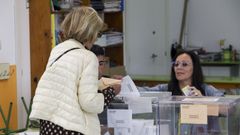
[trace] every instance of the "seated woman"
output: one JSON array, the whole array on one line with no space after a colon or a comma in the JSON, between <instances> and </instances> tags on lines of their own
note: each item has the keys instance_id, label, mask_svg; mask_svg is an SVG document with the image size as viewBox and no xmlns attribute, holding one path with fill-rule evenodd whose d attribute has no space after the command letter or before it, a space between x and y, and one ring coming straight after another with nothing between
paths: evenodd
<instances>
[{"instance_id":1,"label":"seated woman","mask_svg":"<svg viewBox=\"0 0 240 135\"><path fill-rule=\"evenodd\" d=\"M172 95L185 95L182 91L183 88L187 86L191 86L189 87L192 91L190 96L222 96L225 94L224 93L218 90L211 85L204 83L204 79L200 62L199 58L194 52L190 51L186 51L182 50L182 51L178 52L173 60L174 60L172 65L171 74L171 78L168 84L160 84L153 87L138 87L139 91L168 91L172 92Z\"/></svg>"},{"instance_id":2,"label":"seated woman","mask_svg":"<svg viewBox=\"0 0 240 135\"><path fill-rule=\"evenodd\" d=\"M182 51L178 52L173 60L174 60L171 71L171 78L168 84L160 84L154 87L138 87L139 91L168 91L172 92L172 95L177 95L181 96L185 94L182 91L183 88L187 86L191 91L189 96L222 96L225 94L224 93L218 90L211 85L209 85L203 82L204 79L200 62L199 58L194 52L190 51L186 51L182 50ZM189 132L189 134L197 134L199 133L204 134L208 134L209 132L213 133L217 133L221 130L219 128L218 119L215 117L208 117L208 125L193 125L181 124L181 128L177 130L180 130L181 134L186 134L184 133Z\"/></svg>"}]
</instances>

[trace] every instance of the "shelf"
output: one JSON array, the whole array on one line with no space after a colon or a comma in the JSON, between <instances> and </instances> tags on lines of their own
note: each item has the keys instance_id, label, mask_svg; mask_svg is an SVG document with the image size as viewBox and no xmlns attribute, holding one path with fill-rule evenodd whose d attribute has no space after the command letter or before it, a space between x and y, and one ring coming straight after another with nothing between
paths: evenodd
<instances>
[{"instance_id":1,"label":"shelf","mask_svg":"<svg viewBox=\"0 0 240 135\"><path fill-rule=\"evenodd\" d=\"M239 69L240 61L210 61L208 62L201 62L201 65L204 66L223 66L230 67L230 76L237 77L239 76Z\"/></svg>"},{"instance_id":2,"label":"shelf","mask_svg":"<svg viewBox=\"0 0 240 135\"><path fill-rule=\"evenodd\" d=\"M101 13L106 14L122 14L123 11L98 11L96 12L103 14Z\"/></svg>"},{"instance_id":3,"label":"shelf","mask_svg":"<svg viewBox=\"0 0 240 135\"><path fill-rule=\"evenodd\" d=\"M100 46L104 48L108 48L121 47L123 46L123 42L120 43L112 44L101 46L100 44Z\"/></svg>"},{"instance_id":4,"label":"shelf","mask_svg":"<svg viewBox=\"0 0 240 135\"><path fill-rule=\"evenodd\" d=\"M210 65L215 66L227 66L236 65L240 65L240 61L207 61L205 62L201 62L201 65L206 66L204 65L208 66L212 66Z\"/></svg>"},{"instance_id":5,"label":"shelf","mask_svg":"<svg viewBox=\"0 0 240 135\"><path fill-rule=\"evenodd\" d=\"M51 11L51 14L66 14L70 12L70 9L66 10L68 9L64 10Z\"/></svg>"}]
</instances>

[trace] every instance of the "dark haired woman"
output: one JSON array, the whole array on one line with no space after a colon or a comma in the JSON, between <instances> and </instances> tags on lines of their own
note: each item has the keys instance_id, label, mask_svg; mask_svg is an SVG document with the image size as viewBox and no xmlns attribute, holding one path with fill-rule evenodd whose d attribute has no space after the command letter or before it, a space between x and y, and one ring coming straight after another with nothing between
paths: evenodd
<instances>
[{"instance_id":1,"label":"dark haired woman","mask_svg":"<svg viewBox=\"0 0 240 135\"><path fill-rule=\"evenodd\" d=\"M172 95L184 95L184 94L181 89L182 89L188 85L191 90L190 96L223 96L224 93L218 90L211 85L205 84L203 80L204 80L199 58L194 52L190 51L186 51L182 50L183 51L178 52L173 60L174 60L171 71L171 78L168 84L160 84L153 87L139 87L137 88L141 91L168 91L172 92Z\"/></svg>"}]
</instances>

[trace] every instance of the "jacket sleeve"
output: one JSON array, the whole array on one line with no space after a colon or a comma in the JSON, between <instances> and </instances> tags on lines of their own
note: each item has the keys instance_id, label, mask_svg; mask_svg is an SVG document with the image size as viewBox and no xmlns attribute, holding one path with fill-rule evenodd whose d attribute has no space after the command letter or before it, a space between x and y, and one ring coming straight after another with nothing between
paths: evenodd
<instances>
[{"instance_id":1,"label":"jacket sleeve","mask_svg":"<svg viewBox=\"0 0 240 135\"><path fill-rule=\"evenodd\" d=\"M224 96L224 93L221 91L217 89L211 85L209 85L205 84L204 87L205 91L205 95L208 96Z\"/></svg>"},{"instance_id":2,"label":"jacket sleeve","mask_svg":"<svg viewBox=\"0 0 240 135\"><path fill-rule=\"evenodd\" d=\"M83 111L91 113L101 113L103 110L104 102L104 98L102 93L98 93L98 61L96 57L93 53L90 53L84 60L82 64L83 64L83 67L81 76L79 81L78 92L78 97L80 106Z\"/></svg>"}]
</instances>

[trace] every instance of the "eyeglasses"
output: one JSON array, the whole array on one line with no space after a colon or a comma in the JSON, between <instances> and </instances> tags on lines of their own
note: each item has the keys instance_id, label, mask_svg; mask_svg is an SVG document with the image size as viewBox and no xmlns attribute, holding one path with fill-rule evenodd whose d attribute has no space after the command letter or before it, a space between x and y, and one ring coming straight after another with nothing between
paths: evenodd
<instances>
[{"instance_id":1,"label":"eyeglasses","mask_svg":"<svg viewBox=\"0 0 240 135\"><path fill-rule=\"evenodd\" d=\"M102 32L98 32L97 37L97 38L101 38L103 33Z\"/></svg>"},{"instance_id":2,"label":"eyeglasses","mask_svg":"<svg viewBox=\"0 0 240 135\"><path fill-rule=\"evenodd\" d=\"M108 61L99 61L99 66L103 66L107 65Z\"/></svg>"},{"instance_id":3,"label":"eyeglasses","mask_svg":"<svg viewBox=\"0 0 240 135\"><path fill-rule=\"evenodd\" d=\"M186 67L192 64L191 62L187 62L183 61L182 62L178 61L176 62L174 62L172 63L174 67L179 67L177 66Z\"/></svg>"}]
</instances>

